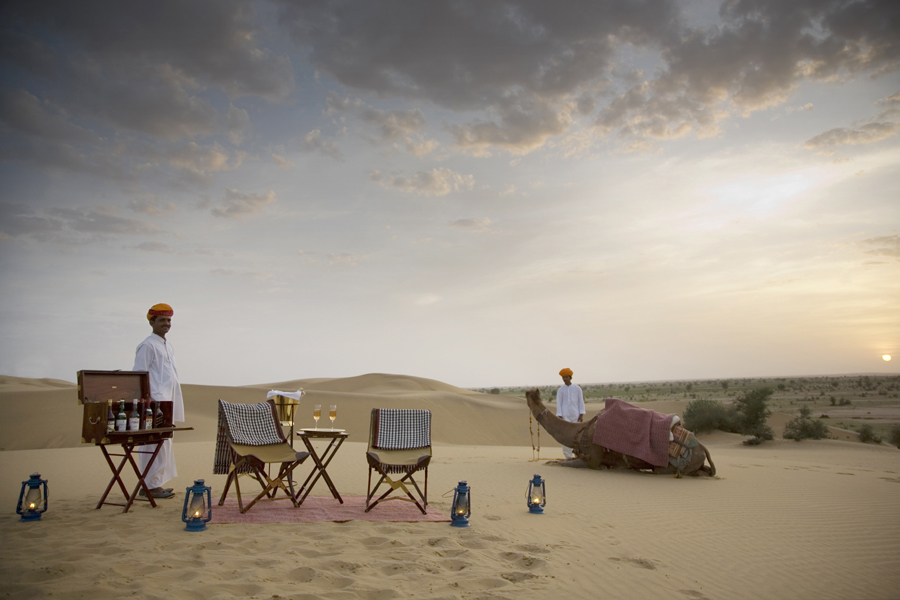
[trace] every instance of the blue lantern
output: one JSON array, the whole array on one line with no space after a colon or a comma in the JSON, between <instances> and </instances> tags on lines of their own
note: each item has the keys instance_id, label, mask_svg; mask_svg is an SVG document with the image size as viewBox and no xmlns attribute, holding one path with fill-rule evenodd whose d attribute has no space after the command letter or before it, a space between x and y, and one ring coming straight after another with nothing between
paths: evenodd
<instances>
[{"instance_id":1,"label":"blue lantern","mask_svg":"<svg viewBox=\"0 0 900 600\"><path fill-rule=\"evenodd\" d=\"M457 487L454 491L451 514L451 526L458 527L469 527L468 517L471 515L471 496L470 489L466 481L460 481Z\"/></svg>"},{"instance_id":2,"label":"blue lantern","mask_svg":"<svg viewBox=\"0 0 900 600\"><path fill-rule=\"evenodd\" d=\"M39 473L32 473L28 481L23 482L17 507L17 514L21 515L21 521L31 521L40 520L43 514L47 509L48 493L47 480L42 480Z\"/></svg>"},{"instance_id":3,"label":"blue lantern","mask_svg":"<svg viewBox=\"0 0 900 600\"><path fill-rule=\"evenodd\" d=\"M206 524L212 519L211 504L211 487L204 485L205 481L202 478L194 481L194 485L186 489L185 500L182 519L186 524L185 531L197 532L206 530Z\"/></svg>"},{"instance_id":4,"label":"blue lantern","mask_svg":"<svg viewBox=\"0 0 900 600\"><path fill-rule=\"evenodd\" d=\"M533 478L529 483L527 493L527 505L530 512L536 514L543 514L543 508L546 504L546 490L545 481L536 473Z\"/></svg>"}]
</instances>

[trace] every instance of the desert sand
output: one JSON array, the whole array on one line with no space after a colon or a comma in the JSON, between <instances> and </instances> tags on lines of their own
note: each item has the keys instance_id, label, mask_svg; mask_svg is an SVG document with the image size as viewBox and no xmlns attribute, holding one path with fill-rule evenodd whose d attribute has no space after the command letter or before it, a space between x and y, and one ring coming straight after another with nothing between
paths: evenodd
<instances>
[{"instance_id":1,"label":"desert sand","mask_svg":"<svg viewBox=\"0 0 900 600\"><path fill-rule=\"evenodd\" d=\"M0 504L9 510L0 523L0 596L11 598L317 598L342 599L441 598L659 598L900 599L900 449L836 439L798 442L777 439L757 447L744 446L740 435L719 433L698 436L709 449L718 470L717 478L678 478L629 472L562 468L551 463L563 453L544 432L539 461L535 461L524 398L482 394L432 380L402 375L371 374L353 378L300 380L245 387L183 386L189 430L175 435L179 477L169 483L178 494L155 509L142 502L126 514L113 505L94 509L111 475L97 446L80 443L81 408L72 382L0 377ZM367 471L364 456L371 407L427 408L433 411L434 457L429 475L429 501L434 508L449 515L450 492L461 479L472 487L472 525L464 530L441 523L363 522L247 525L219 524L199 533L185 532L180 517L185 488L201 477L219 494L225 477L212 475L217 398L242 402L261 402L269 389L306 390L297 415L298 426L312 426L312 404L338 405L337 425L351 435L328 470L343 495L365 495ZM14 511L21 484L34 471L49 480L49 509L40 522L21 523ZM535 472L546 479L548 499L545 515L530 515L525 506L525 489ZM641 404L665 413L682 413L686 400ZM312 493L329 495L322 484Z\"/></svg>"}]
</instances>

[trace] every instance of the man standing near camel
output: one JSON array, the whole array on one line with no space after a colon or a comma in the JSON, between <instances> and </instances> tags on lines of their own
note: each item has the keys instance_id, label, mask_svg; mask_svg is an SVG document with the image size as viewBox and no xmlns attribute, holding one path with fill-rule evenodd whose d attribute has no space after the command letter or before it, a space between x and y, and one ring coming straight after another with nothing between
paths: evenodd
<instances>
[{"instance_id":1,"label":"man standing near camel","mask_svg":"<svg viewBox=\"0 0 900 600\"><path fill-rule=\"evenodd\" d=\"M184 422L184 407L182 393L175 364L174 353L171 343L166 340L166 335L171 328L172 317L174 313L172 307L166 304L156 304L148 312L147 317L153 333L137 346L133 371L147 371L149 375L150 391L152 399L157 402L173 402L173 422ZM172 488L163 488L163 484L177 476L177 472L171 439L166 439L163 443L150 471L145 480L151 495L155 498L170 498L174 496ZM145 469L149 460L149 453L143 452L139 455L141 469Z\"/></svg>"},{"instance_id":2,"label":"man standing near camel","mask_svg":"<svg viewBox=\"0 0 900 600\"><path fill-rule=\"evenodd\" d=\"M583 422L583 418L585 414L585 409L582 389L578 385L572 384L573 371L568 368L564 368L558 373L563 378L564 385L559 388L557 392L557 416L566 421L573 422ZM566 446L562 446L564 457L568 460L573 458L573 449Z\"/></svg>"}]
</instances>

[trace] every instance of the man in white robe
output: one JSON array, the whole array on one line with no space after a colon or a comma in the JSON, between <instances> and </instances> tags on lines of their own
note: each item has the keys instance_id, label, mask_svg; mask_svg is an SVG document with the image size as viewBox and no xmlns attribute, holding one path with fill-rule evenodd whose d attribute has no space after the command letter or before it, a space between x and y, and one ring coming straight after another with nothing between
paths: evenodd
<instances>
[{"instance_id":1,"label":"man in white robe","mask_svg":"<svg viewBox=\"0 0 900 600\"><path fill-rule=\"evenodd\" d=\"M559 388L557 392L557 416L569 422L582 422L585 414L585 408L582 389L578 385L572 384L573 371L568 368L564 368L559 373L563 380L564 385ZM568 460L574 457L573 449L566 446L562 446L564 457Z\"/></svg>"},{"instance_id":2,"label":"man in white robe","mask_svg":"<svg viewBox=\"0 0 900 600\"><path fill-rule=\"evenodd\" d=\"M147 315L153 333L137 346L133 371L148 371L151 397L156 402L173 402L173 422L184 422L184 404L175 363L173 346L166 339L166 335L171 328L171 321L174 311L168 304L157 304L152 307ZM172 439L167 439L163 443L157 456L145 480L153 498L169 498L174 496L172 488L163 488L164 484L177 476ZM142 471L146 467L150 459L151 453L140 453L139 458ZM141 446L140 450L152 451L153 446Z\"/></svg>"}]
</instances>

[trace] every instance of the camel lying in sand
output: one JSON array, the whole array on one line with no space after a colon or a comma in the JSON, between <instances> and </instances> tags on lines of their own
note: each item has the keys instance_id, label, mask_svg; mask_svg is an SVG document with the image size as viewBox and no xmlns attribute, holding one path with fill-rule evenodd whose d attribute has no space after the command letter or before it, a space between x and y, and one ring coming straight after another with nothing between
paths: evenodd
<instances>
[{"instance_id":1,"label":"camel lying in sand","mask_svg":"<svg viewBox=\"0 0 900 600\"><path fill-rule=\"evenodd\" d=\"M535 388L526 392L526 397L530 410L540 425L559 443L572 448L577 458L559 462L562 466L601 468L624 468L638 470L650 470L655 474L695 475L715 475L716 470L708 451L696 438L694 434L676 425L671 428L676 434L674 443L664 439L664 444L675 444L671 453L664 447L663 454L674 454L678 456L665 456L661 459L654 455L656 465L641 458L610 449L621 446L611 443L606 448L597 441L604 441L597 430L598 420L603 417L604 410L588 422L568 422L558 417L542 403L539 390ZM664 422L659 413L643 415L660 423ZM668 437L670 425L668 420L663 434ZM629 406L629 410L645 410ZM709 466L704 465L708 460Z\"/></svg>"}]
</instances>

